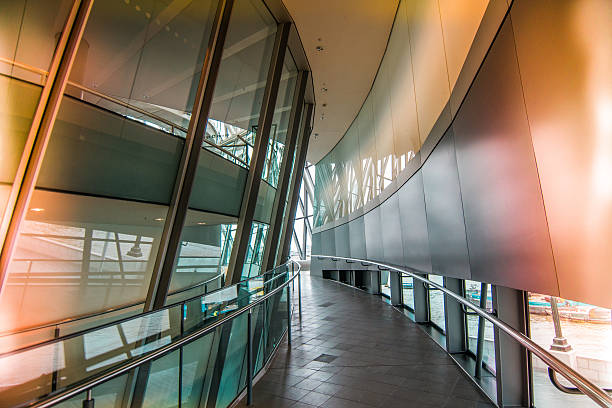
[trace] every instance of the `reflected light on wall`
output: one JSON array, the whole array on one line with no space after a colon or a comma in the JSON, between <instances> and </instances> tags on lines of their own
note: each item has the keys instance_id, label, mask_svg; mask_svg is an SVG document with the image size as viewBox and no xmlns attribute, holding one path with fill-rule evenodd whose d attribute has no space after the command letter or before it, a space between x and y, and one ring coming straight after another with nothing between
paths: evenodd
<instances>
[{"instance_id":1,"label":"reflected light on wall","mask_svg":"<svg viewBox=\"0 0 612 408\"><path fill-rule=\"evenodd\" d=\"M596 197L600 200L604 200L608 201L612 200L612 184L610 178L612 174L612 101L605 99L598 102L595 111L596 118L595 121L596 126L595 155L593 166L593 189Z\"/></svg>"}]
</instances>

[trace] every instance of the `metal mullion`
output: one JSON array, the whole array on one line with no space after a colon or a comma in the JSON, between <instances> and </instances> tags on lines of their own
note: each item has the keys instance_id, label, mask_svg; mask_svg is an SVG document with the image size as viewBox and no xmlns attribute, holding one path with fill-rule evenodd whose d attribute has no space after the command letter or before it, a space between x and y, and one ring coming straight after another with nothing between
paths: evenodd
<instances>
[{"instance_id":1,"label":"metal mullion","mask_svg":"<svg viewBox=\"0 0 612 408\"><path fill-rule=\"evenodd\" d=\"M187 212L189 200L193 186L200 154L208 121L208 117L212 101L225 41L229 25L234 0L222 0L218 5L211 35L200 76L188 129L171 200L153 270L147 297L145 302L144 311L154 310L163 306L168 292L174 262L180 246L180 239Z\"/></svg>"},{"instance_id":2,"label":"metal mullion","mask_svg":"<svg viewBox=\"0 0 612 408\"><path fill-rule=\"evenodd\" d=\"M288 211L285 211L279 249L277 255L275 265L280 265L289 255L293 226L301 184L303 177L304 169L311 130L311 122L314 109L314 104L306 104L305 114L303 119L301 133L299 139L295 156L294 169L291 178L289 196L289 203Z\"/></svg>"},{"instance_id":3,"label":"metal mullion","mask_svg":"<svg viewBox=\"0 0 612 408\"><path fill-rule=\"evenodd\" d=\"M292 166L294 161L294 154L297 144L297 138L299 131L305 92L308 78L308 71L299 71L293 96L292 108L289 119L285 148L283 154L282 162L271 216L270 225L264 249L264 255L262 265L262 270L266 271L273 268L280 238L286 197L288 192L291 175Z\"/></svg>"},{"instance_id":4,"label":"metal mullion","mask_svg":"<svg viewBox=\"0 0 612 408\"><path fill-rule=\"evenodd\" d=\"M260 186L263 167L266 160L266 156L274 112L289 35L291 23L283 23L278 26L269 70L257 127L257 133L252 156L245 186L241 208L227 272L226 285L231 285L240 281L242 268L245 260L248 245Z\"/></svg>"},{"instance_id":5,"label":"metal mullion","mask_svg":"<svg viewBox=\"0 0 612 408\"><path fill-rule=\"evenodd\" d=\"M9 263L15 249L21 223L25 218L31 197L33 193L52 130L59 110L60 105L92 6L94 0L75 0L67 19L52 59L48 77L41 94L28 134L21 158L8 199L0 228L0 245L2 245L0 256L0 293L3 289L8 273Z\"/></svg>"}]
</instances>

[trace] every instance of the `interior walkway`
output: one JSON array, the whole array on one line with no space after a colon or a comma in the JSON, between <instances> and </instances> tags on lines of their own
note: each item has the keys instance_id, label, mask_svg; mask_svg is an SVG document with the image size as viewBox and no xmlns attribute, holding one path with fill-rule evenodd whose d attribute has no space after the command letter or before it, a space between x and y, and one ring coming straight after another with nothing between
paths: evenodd
<instances>
[{"instance_id":1,"label":"interior walkway","mask_svg":"<svg viewBox=\"0 0 612 408\"><path fill-rule=\"evenodd\" d=\"M254 386L254 407L290 407L294 408L317 406L334 408L359 407L493 407L441 348L413 322L378 297L344 285L314 277L305 272L302 277L302 299L303 313L301 324L296 310L293 320L293 347L289 350L285 340L267 373ZM238 404L244 407L246 398Z\"/></svg>"}]
</instances>

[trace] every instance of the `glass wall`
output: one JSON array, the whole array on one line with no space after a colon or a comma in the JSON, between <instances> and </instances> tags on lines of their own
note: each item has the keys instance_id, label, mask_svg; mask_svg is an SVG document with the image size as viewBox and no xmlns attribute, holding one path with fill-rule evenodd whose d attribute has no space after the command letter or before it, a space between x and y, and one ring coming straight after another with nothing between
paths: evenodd
<instances>
[{"instance_id":1,"label":"glass wall","mask_svg":"<svg viewBox=\"0 0 612 408\"><path fill-rule=\"evenodd\" d=\"M61 33L72 4L71 0L52 0L45 2L35 2L23 0L3 2L0 14L0 215L3 215L20 160L33 117L43 88L47 80L47 76L58 38ZM39 29L46 26L46 30Z\"/></svg>"},{"instance_id":2,"label":"glass wall","mask_svg":"<svg viewBox=\"0 0 612 408\"><path fill-rule=\"evenodd\" d=\"M338 143L317 165L317 176L315 185L314 222L317 227L345 216L366 204L380 194L415 157L447 103L487 5L487 1L463 1L458 5L452 5L448 2L415 3L404 0L400 2L387 47L371 90L354 120Z\"/></svg>"},{"instance_id":3,"label":"glass wall","mask_svg":"<svg viewBox=\"0 0 612 408\"><path fill-rule=\"evenodd\" d=\"M414 282L413 278L402 274L401 280L402 288L402 301L403 305L407 307L414 312Z\"/></svg>"},{"instance_id":4,"label":"glass wall","mask_svg":"<svg viewBox=\"0 0 612 408\"><path fill-rule=\"evenodd\" d=\"M528 297L530 333L532 340L544 348L552 351L554 355L594 383L604 388L612 388L612 324L612 310L566 299L539 294L531 292ZM539 358L532 356L534 389L534 395L536 406L545 408L562 406L570 408L588 406L592 404L586 396L563 394L556 390L548 378L547 367ZM559 382L567 387L574 387L561 376L557 375ZM554 308L553 302L556 302L556 312Z\"/></svg>"}]
</instances>

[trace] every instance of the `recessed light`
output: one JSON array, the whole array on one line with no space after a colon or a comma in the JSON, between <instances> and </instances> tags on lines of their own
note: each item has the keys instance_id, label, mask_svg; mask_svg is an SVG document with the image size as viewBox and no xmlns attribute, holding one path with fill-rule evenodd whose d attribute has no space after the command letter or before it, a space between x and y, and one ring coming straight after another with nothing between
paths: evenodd
<instances>
[{"instance_id":1,"label":"recessed light","mask_svg":"<svg viewBox=\"0 0 612 408\"><path fill-rule=\"evenodd\" d=\"M44 208L31 208L31 211L37 212L41 212L44 211Z\"/></svg>"},{"instance_id":2,"label":"recessed light","mask_svg":"<svg viewBox=\"0 0 612 408\"><path fill-rule=\"evenodd\" d=\"M164 221L164 218L156 218L153 220L158 221Z\"/></svg>"},{"instance_id":3,"label":"recessed light","mask_svg":"<svg viewBox=\"0 0 612 408\"><path fill-rule=\"evenodd\" d=\"M321 90L322 92L326 92L329 90L325 87L322 87Z\"/></svg>"},{"instance_id":4,"label":"recessed light","mask_svg":"<svg viewBox=\"0 0 612 408\"><path fill-rule=\"evenodd\" d=\"M196 224L201 225L206 225L206 222L199 222Z\"/></svg>"},{"instance_id":5,"label":"recessed light","mask_svg":"<svg viewBox=\"0 0 612 408\"><path fill-rule=\"evenodd\" d=\"M322 107L326 107L327 105L328 104L324 103L323 102Z\"/></svg>"},{"instance_id":6,"label":"recessed light","mask_svg":"<svg viewBox=\"0 0 612 408\"><path fill-rule=\"evenodd\" d=\"M316 49L318 51L323 51L324 49L325 48L321 46L317 46Z\"/></svg>"}]
</instances>

